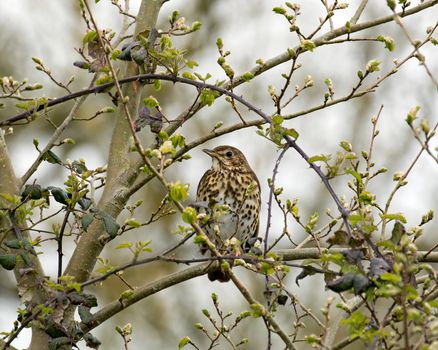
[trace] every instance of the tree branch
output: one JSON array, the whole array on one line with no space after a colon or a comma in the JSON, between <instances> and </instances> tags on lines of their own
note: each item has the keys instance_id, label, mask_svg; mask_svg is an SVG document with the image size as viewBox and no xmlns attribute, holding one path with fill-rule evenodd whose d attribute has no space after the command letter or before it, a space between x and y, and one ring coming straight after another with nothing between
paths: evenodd
<instances>
[{"instance_id":1,"label":"tree branch","mask_svg":"<svg viewBox=\"0 0 438 350\"><path fill-rule=\"evenodd\" d=\"M355 13L351 19L350 22L352 24L356 24L358 21L366 6L367 6L368 0L362 0L357 9Z\"/></svg>"},{"instance_id":2,"label":"tree branch","mask_svg":"<svg viewBox=\"0 0 438 350\"><path fill-rule=\"evenodd\" d=\"M211 263L205 263L191 267L190 267L182 271L175 272L160 279L133 290L131 294L125 298L121 298L110 303L94 314L91 320L87 325L81 323L81 327L84 332L87 332L94 328L119 312L139 301L162 290L183 282L196 277L206 274Z\"/></svg>"},{"instance_id":3,"label":"tree branch","mask_svg":"<svg viewBox=\"0 0 438 350\"><path fill-rule=\"evenodd\" d=\"M286 249L276 250L275 253L280 256L282 260L287 261L294 260L313 259L317 259L321 257L321 255L318 248L301 248L299 249ZM438 262L438 252L418 251L417 253L417 257L420 262L434 263ZM327 253L343 253L341 252L351 249L349 248L331 248L327 249Z\"/></svg>"},{"instance_id":4,"label":"tree branch","mask_svg":"<svg viewBox=\"0 0 438 350\"><path fill-rule=\"evenodd\" d=\"M9 350L18 350L18 349L10 345L7 345L7 342L3 341L5 340L0 339L0 349Z\"/></svg>"}]
</instances>

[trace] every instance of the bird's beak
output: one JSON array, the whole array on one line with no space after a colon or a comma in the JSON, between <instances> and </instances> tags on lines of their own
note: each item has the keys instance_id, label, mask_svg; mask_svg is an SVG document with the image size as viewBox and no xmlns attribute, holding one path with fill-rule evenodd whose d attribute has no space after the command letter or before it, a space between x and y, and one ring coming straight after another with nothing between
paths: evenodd
<instances>
[{"instance_id":1,"label":"bird's beak","mask_svg":"<svg viewBox=\"0 0 438 350\"><path fill-rule=\"evenodd\" d=\"M211 157L216 158L217 158L217 154L212 150L208 149L203 149L202 151Z\"/></svg>"}]
</instances>

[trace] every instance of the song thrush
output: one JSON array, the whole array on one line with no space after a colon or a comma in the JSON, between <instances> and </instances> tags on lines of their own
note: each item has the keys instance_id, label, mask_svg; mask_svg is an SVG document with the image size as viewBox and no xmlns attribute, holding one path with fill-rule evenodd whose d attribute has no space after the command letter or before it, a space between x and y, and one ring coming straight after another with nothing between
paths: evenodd
<instances>
[{"instance_id":1,"label":"song thrush","mask_svg":"<svg viewBox=\"0 0 438 350\"><path fill-rule=\"evenodd\" d=\"M209 220L203 228L210 240L214 242L219 252L223 253L227 250L224 245L227 239L235 238L239 240L242 249L246 252L251 248L250 243L255 241L258 235L260 206L260 185L257 177L251 168L242 152L234 147L225 145L216 147L212 150L204 149L205 153L212 157L212 167L206 171L199 183L197 191L197 202L203 202L209 206L206 211L209 216ZM224 271L220 270L212 271L207 275L211 281L218 280L222 282L227 282L230 278Z\"/></svg>"}]
</instances>

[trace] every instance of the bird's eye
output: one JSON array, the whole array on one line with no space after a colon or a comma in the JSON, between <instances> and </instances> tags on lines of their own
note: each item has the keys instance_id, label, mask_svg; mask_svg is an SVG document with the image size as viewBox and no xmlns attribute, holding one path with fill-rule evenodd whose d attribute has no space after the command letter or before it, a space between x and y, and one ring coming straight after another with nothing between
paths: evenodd
<instances>
[{"instance_id":1,"label":"bird's eye","mask_svg":"<svg viewBox=\"0 0 438 350\"><path fill-rule=\"evenodd\" d=\"M230 158L233 156L233 152L231 151L227 151L226 154L227 157Z\"/></svg>"}]
</instances>

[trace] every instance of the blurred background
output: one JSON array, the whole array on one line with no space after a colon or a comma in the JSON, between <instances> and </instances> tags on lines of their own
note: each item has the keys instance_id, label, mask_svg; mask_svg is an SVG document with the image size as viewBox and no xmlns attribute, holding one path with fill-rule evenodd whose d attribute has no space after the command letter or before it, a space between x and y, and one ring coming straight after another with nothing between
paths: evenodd
<instances>
[{"instance_id":1,"label":"blurred background","mask_svg":"<svg viewBox=\"0 0 438 350\"><path fill-rule=\"evenodd\" d=\"M420 117L430 118L431 126L437 119L437 90L417 60L411 60L395 75L382 83L375 93L288 121L286 125L299 131L299 144L309 155L336 153L340 141L349 140L357 153L368 148L371 135L371 119L384 104L378 127L380 131L374 150L376 168L387 167L388 171L371 183L370 190L376 193L378 202L383 205L395 184L392 180L393 172L406 170L420 149L404 120L411 107L421 105ZM199 20L203 25L199 32L174 39L175 46L186 49L199 64L198 72L212 74L215 80L226 79L217 62L216 38L222 37L225 50L231 51L228 61L238 74L249 71L259 58L267 60L298 44L296 35L289 32L287 20L271 11L274 6L283 6L282 1L249 0L171 0L164 4L157 27L166 29L168 16L177 8L189 23ZM58 80L67 81L73 74L76 78L71 88L75 91L88 86L91 75L73 66L73 62L81 59L75 50L81 46L85 30L77 1L38 1L38 6L31 0L0 2L0 75L44 84L43 93L49 97L63 96L64 91L50 83L48 77L35 69L31 57L39 57ZM121 349L123 344L113 327L133 323L133 339L128 349L158 348L175 349L180 338L187 335L203 348L208 344L204 336L192 326L197 322L209 325L200 311L205 308L213 310L210 294L216 292L224 312L232 311L236 315L249 307L232 284L211 283L203 276L176 286L152 296L121 313L92 332L103 342L102 349ZM356 72L372 59L381 60L382 74L393 68L393 59L403 59L412 49L398 24L391 23L361 32L358 37L392 36L397 47L392 53L385 49L383 43L357 42L325 46L303 55L298 62L303 65L295 74L292 85L303 84L304 77L311 75L316 84L305 91L286 109L289 114L323 103L325 88L324 79L332 78L336 98L348 94L357 80ZM190 183L190 198L194 199L197 184L204 171L210 167L210 160L200 149L224 144L234 145L244 152L262 184L262 216L260 232L265 233L268 189L267 183L278 155L272 144L256 134L256 129L244 129L213 140L190 152L192 159L175 165L165 173L169 180ZM337 209L317 176L297 154L290 149L280 166L277 185L284 187L284 198L297 198L302 219L317 211L321 213L321 226L328 221L323 214L326 208ZM438 210L437 164L429 157L423 154L408 179L409 185L400 190L394 200L391 212L404 212L409 226L417 225L428 210ZM89 122L74 122L63 136L75 138L76 145L57 148L56 152L63 160L84 158L89 168L105 165L115 115L105 114ZM129 261L130 255L113 247L125 241L152 239L153 253L157 253L179 239L174 233L180 221L179 216L175 215L116 239L101 253L115 265ZM38 155L31 142L36 137L44 146L54 129L41 118L30 125L18 127L6 138L17 176L22 175ZM204 108L179 130L189 142L209 133L218 120L229 126L240 121L229 105L220 98L212 107ZM279 91L283 82L281 75L291 69L288 61L235 90L268 114L275 112L267 88L271 84ZM289 289L318 315L327 297L335 294L325 291L322 277L313 276L301 281L299 288L294 281L297 271L288 276ZM19 305L13 274L0 269L0 331L9 331L16 317L16 309ZM193 88L163 83L163 89L156 95L167 117L172 119L192 104L196 92ZM184 267L166 263L156 263L126 271L124 277L138 287ZM262 320L244 320L234 338L250 337L250 343L242 349L266 349L266 332ZM413 39L425 39L427 27L435 24L438 17L437 6L403 20ZM155 210L164 193L157 181L152 181L131 200L143 199L145 203L135 217L144 220ZM302 32L311 33L325 12L320 0L300 1L302 15L297 19ZM94 5L94 13L100 27L120 31L121 19L116 8L106 0ZM44 163L31 179L45 186L62 186L68 173L54 164ZM91 289L98 297L100 307L117 298L126 288L117 278L111 278L101 286ZM85 119L112 102L105 96L89 96L78 116ZM54 244L45 244L41 258L47 275L56 276L56 248ZM371 0L359 22L391 14L385 2ZM263 301L264 279L238 269L238 273L258 298ZM438 49L429 44L421 50L433 74L438 77ZM350 6L333 17L335 27L343 26L353 15L359 1L349 1ZM436 227L435 223L427 225L419 244L423 249L436 243ZM294 320L293 308L285 307L278 315L286 330ZM281 233L283 222L278 210L274 210L271 240ZM56 108L50 115L59 124L68 113L71 102ZM194 244L187 244L176 255L187 258L200 256ZM288 223L295 242L301 242L307 235L293 222ZM351 196L345 180L333 181L339 195ZM28 345L30 332L23 332L13 344L20 349ZM17 113L17 108L10 106L0 111L1 120ZM131 13L136 14L140 1L131 0ZM66 247L65 263L73 251L74 243ZM257 117L238 105L239 110L249 119ZM147 87L144 95L157 94ZM274 337L274 349L282 348ZM59 223L62 218L54 218L49 224ZM118 222L122 223L127 214L123 212ZM150 131L143 129L143 138ZM314 326L309 322L307 333Z\"/></svg>"}]
</instances>

